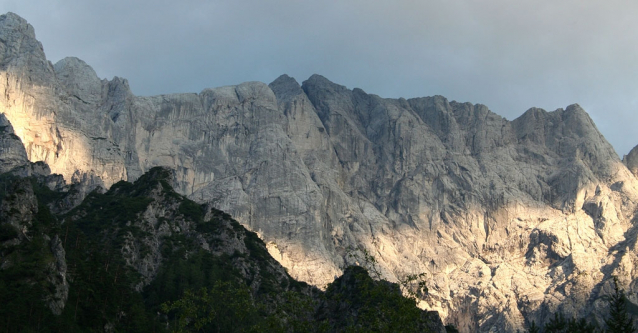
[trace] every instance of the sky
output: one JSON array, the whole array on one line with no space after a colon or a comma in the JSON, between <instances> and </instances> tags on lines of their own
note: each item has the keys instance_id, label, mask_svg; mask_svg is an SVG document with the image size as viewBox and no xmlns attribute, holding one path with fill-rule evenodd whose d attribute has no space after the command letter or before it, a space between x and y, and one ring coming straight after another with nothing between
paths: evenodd
<instances>
[{"instance_id":1,"label":"sky","mask_svg":"<svg viewBox=\"0 0 638 333\"><path fill-rule=\"evenodd\" d=\"M143 95L201 91L206 88L232 85L247 81L271 82L284 72L301 83L313 74L321 74L336 83L389 98L442 95L451 100L485 104L494 112L511 121L533 106L550 111L577 103L587 111L603 134L621 157L638 143L638 1L632 0L349 0L139 0L0 0L0 12L15 12L32 24L49 60L54 63L67 56L75 56L90 64L101 78L123 77L128 79L134 94Z\"/></svg>"}]
</instances>

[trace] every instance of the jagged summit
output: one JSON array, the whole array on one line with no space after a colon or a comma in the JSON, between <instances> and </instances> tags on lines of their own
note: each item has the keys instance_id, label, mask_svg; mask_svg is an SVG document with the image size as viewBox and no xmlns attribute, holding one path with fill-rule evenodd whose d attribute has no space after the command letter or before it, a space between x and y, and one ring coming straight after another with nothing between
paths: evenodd
<instances>
[{"instance_id":1,"label":"jagged summit","mask_svg":"<svg viewBox=\"0 0 638 333\"><path fill-rule=\"evenodd\" d=\"M23 18L13 12L9 12L0 16L0 28L3 32L0 32L0 36L5 37L11 35L16 35L17 32L26 38L35 39L35 31L33 27ZM5 42L9 40L7 38L3 38Z\"/></svg>"},{"instance_id":2,"label":"jagged summit","mask_svg":"<svg viewBox=\"0 0 638 333\"><path fill-rule=\"evenodd\" d=\"M43 49L42 44L36 40L34 28L24 19L13 13L8 13L0 16L0 58L0 70L5 71L24 71L28 69L33 74L29 77L29 82L40 85L49 85L53 84L53 69L50 63L46 59ZM23 75L28 75L29 73L22 72Z\"/></svg>"},{"instance_id":3,"label":"jagged summit","mask_svg":"<svg viewBox=\"0 0 638 333\"><path fill-rule=\"evenodd\" d=\"M68 90L69 94L86 103L97 103L102 100L102 80L99 79L95 71L87 64L83 61L75 57L67 57L57 62L54 67L58 79Z\"/></svg>"},{"instance_id":4,"label":"jagged summit","mask_svg":"<svg viewBox=\"0 0 638 333\"><path fill-rule=\"evenodd\" d=\"M314 90L323 91L339 92L343 93L349 90L345 86L337 84L318 74L314 74L309 78L302 82L302 88L311 98L309 91L316 91Z\"/></svg>"},{"instance_id":5,"label":"jagged summit","mask_svg":"<svg viewBox=\"0 0 638 333\"><path fill-rule=\"evenodd\" d=\"M302 93L303 93L301 87L297 81L293 78L285 74L283 74L269 84L270 89L274 92L279 102L288 100Z\"/></svg>"}]
</instances>

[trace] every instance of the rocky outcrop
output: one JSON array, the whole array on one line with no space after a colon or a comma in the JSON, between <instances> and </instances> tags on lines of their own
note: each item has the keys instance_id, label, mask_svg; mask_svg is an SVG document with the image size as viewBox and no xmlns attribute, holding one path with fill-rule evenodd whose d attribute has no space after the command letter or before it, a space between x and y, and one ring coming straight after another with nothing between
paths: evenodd
<instances>
[{"instance_id":1,"label":"rocky outcrop","mask_svg":"<svg viewBox=\"0 0 638 333\"><path fill-rule=\"evenodd\" d=\"M50 241L50 250L55 260L46 266L47 272L46 279L53 287L51 292L45 296L45 302L47 303L53 314L60 315L65 308L69 293L69 285L67 279L67 271L66 252L58 235L55 235Z\"/></svg>"},{"instance_id":2,"label":"rocky outcrop","mask_svg":"<svg viewBox=\"0 0 638 333\"><path fill-rule=\"evenodd\" d=\"M271 254L298 278L324 287L348 262L346 248L366 249L378 259L383 277L394 281L408 274L427 272L430 292L422 306L440 311L446 323L452 323L464 331L514 330L523 328L532 320L542 323L557 310L578 316L589 315L600 322L602 303L613 275L618 275L631 300L638 300L634 269L636 238L634 226L638 189L631 154L622 163L584 110L576 104L550 112L534 107L512 122L493 113L484 105L449 101L442 96L408 99L385 99L358 89L350 90L316 74L301 84L285 75L268 85L256 82L204 90L198 94L180 94L145 97L133 96L125 79L100 80L83 61L69 57L52 66L46 59L30 25L13 13L0 17L0 92L0 105L25 147L29 161L44 161L67 179L90 179L107 187L121 180L134 180L156 165L174 169L176 190L198 202L211 204L229 213L264 239Z\"/></svg>"},{"instance_id":3,"label":"rocky outcrop","mask_svg":"<svg viewBox=\"0 0 638 333\"><path fill-rule=\"evenodd\" d=\"M16 245L30 239L28 235L35 216L38 212L38 202L36 198L29 179L21 179L14 182L4 182L4 187L8 186L5 193L11 193L11 197L4 198L0 204L0 216L2 220L3 228L16 231L15 237L7 240Z\"/></svg>"},{"instance_id":4,"label":"rocky outcrop","mask_svg":"<svg viewBox=\"0 0 638 333\"><path fill-rule=\"evenodd\" d=\"M353 267L342 277L325 294L316 288L295 280L268 252L266 245L255 233L247 230L227 214L208 205L200 205L173 191L175 175L173 170L155 166L133 183L117 182L107 193L91 192L80 205L65 213L52 213L46 203L71 195L65 188L50 189L40 174L22 178L13 173L0 174L0 279L4 303L0 312L5 318L13 313L12 326L20 330L66 327L78 330L104 329L118 330L134 327L136 331L151 327L168 327L183 324L172 320L174 311L196 321L201 312L232 308L224 314L225 330L237 328L237 322L257 330L282 330L286 327L304 331L314 328L337 332L352 328L408 331L428 329L439 332L446 332L437 312L426 312L416 307L416 300L404 298L397 284L372 280L362 267ZM223 321L217 317L205 330L217 330ZM201 300L192 300L193 290L202 295L215 295ZM210 323L210 317L199 317L204 320L195 326ZM251 309L250 317L236 313ZM349 311L338 311L342 307L350 307Z\"/></svg>"},{"instance_id":5,"label":"rocky outcrop","mask_svg":"<svg viewBox=\"0 0 638 333\"><path fill-rule=\"evenodd\" d=\"M636 146L628 154L623 157L623 162L632 173L636 176L638 176L638 146Z\"/></svg>"},{"instance_id":6,"label":"rocky outcrop","mask_svg":"<svg viewBox=\"0 0 638 333\"><path fill-rule=\"evenodd\" d=\"M100 89L96 88L95 74L90 68L77 59L64 59L55 68L46 58L41 45L36 39L33 27L12 12L0 17L0 89L3 93L0 102L3 113L11 122L18 137L22 140L29 160L46 162L54 172L63 175L65 179L70 180L76 172L100 177L107 187L119 179L126 179L125 169L116 147L99 134L110 130L102 126L109 115L98 112L110 108L118 97L117 86L126 84L123 80L99 81ZM102 101L101 94L108 95L108 101Z\"/></svg>"},{"instance_id":7,"label":"rocky outcrop","mask_svg":"<svg viewBox=\"0 0 638 333\"><path fill-rule=\"evenodd\" d=\"M69 292L65 251L58 236L50 224L48 212L46 208L42 211L41 203L38 199L31 178L19 178L6 173L0 176L0 183L3 187L0 194L0 280L3 280L3 296L11 295L12 288L22 285L28 290L34 290L44 301L53 314L60 315L65 307ZM12 280L5 279L12 276Z\"/></svg>"},{"instance_id":8,"label":"rocky outcrop","mask_svg":"<svg viewBox=\"0 0 638 333\"><path fill-rule=\"evenodd\" d=\"M0 173L4 173L9 171L16 167L28 164L27 156L22 143L19 137L15 135L13 128L7 119L4 114L0 114Z\"/></svg>"},{"instance_id":9,"label":"rocky outcrop","mask_svg":"<svg viewBox=\"0 0 638 333\"><path fill-rule=\"evenodd\" d=\"M134 269L140 276L133 288L139 292L155 280L159 270L175 257L174 251L187 258L201 250L211 253L214 257L224 257L229 261L224 264L240 274L244 280L251 281L250 287L255 291L262 289L266 279L269 284L287 286L290 278L284 268L272 258L268 256L265 246L255 234L243 228L227 214L209 206L205 208L173 192L174 170L157 167L150 170L134 183L119 182L104 194L94 192L80 205L70 212L64 223L75 223L81 226L93 224L93 227L83 227L97 233L104 242L103 248L120 253L126 265ZM213 274L209 271L201 271L202 275ZM108 242L115 242L116 246Z\"/></svg>"}]
</instances>

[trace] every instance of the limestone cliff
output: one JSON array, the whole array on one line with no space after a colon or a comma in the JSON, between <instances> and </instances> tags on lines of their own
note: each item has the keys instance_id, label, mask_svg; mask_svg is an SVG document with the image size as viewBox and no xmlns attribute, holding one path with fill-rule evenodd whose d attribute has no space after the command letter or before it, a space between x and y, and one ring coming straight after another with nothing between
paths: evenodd
<instances>
[{"instance_id":1,"label":"limestone cliff","mask_svg":"<svg viewBox=\"0 0 638 333\"><path fill-rule=\"evenodd\" d=\"M442 96L408 99L385 99L358 89L350 90L316 74L301 84L284 74L269 85L257 82L204 90L198 94L180 94L145 97L133 96L125 79L100 80L92 69L78 58L66 58L54 65L48 62L30 24L12 13L0 16L0 107L22 141L30 161L44 161L67 179L91 178L108 186L120 180L134 180L154 166L166 166L176 170L177 191L201 203L212 203L264 238L272 255L291 271L293 276L320 286L332 281L347 261L347 247L366 249L378 259L383 276L393 281L411 273L427 272L430 292L421 305L440 311L445 322L452 323L464 331L515 330L525 327L532 319L541 324L556 310L601 321L602 296L609 292L611 275L618 275L631 300L638 301L635 213L638 200L638 181L632 172L635 161L623 164L584 110L576 104L550 112L533 108L511 122L491 112L485 105L449 101Z\"/></svg>"},{"instance_id":2,"label":"limestone cliff","mask_svg":"<svg viewBox=\"0 0 638 333\"><path fill-rule=\"evenodd\" d=\"M35 186L29 178L22 178L8 172L0 175L0 244L0 295L3 300L3 307L11 298L20 297L28 298L32 295L12 295L9 291L17 285L33 286L30 290L38 295L38 300L44 300L44 303L54 315L60 315L65 307L68 298L69 288L67 277L67 266L64 249L54 227L50 223L50 213L48 207L42 206L37 197L36 192L49 190L46 186L55 183L55 177L45 177L40 174L32 178L40 177L43 184ZM38 166L24 166L24 169L39 171ZM0 155L0 161L4 161L3 156ZM13 310L27 310L18 308Z\"/></svg>"},{"instance_id":3,"label":"limestone cliff","mask_svg":"<svg viewBox=\"0 0 638 333\"><path fill-rule=\"evenodd\" d=\"M0 173L5 173L19 166L27 164L28 162L27 156L21 141L15 134L12 126L4 115L5 114L0 114Z\"/></svg>"}]
</instances>

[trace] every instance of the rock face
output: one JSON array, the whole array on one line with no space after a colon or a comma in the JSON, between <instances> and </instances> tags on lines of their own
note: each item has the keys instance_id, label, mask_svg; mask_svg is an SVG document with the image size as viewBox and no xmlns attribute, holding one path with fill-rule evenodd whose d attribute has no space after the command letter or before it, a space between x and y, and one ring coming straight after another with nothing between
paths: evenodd
<instances>
[{"instance_id":1,"label":"rock face","mask_svg":"<svg viewBox=\"0 0 638 333\"><path fill-rule=\"evenodd\" d=\"M638 176L638 146L635 146L629 153L629 154L624 156L623 158L623 162L627 167L634 175Z\"/></svg>"},{"instance_id":2,"label":"rock face","mask_svg":"<svg viewBox=\"0 0 638 333\"><path fill-rule=\"evenodd\" d=\"M25 148L30 161L44 161L67 180L90 179L107 187L120 180L134 180L156 165L175 169L176 190L196 201L211 204L227 212L264 239L271 254L297 278L322 286L341 273L348 247L365 249L376 257L385 278L395 281L409 273L428 273L430 294L422 303L425 308L439 310L444 320L464 331L515 331L534 321L541 324L559 309L569 315L588 315L601 322L605 303L600 297L611 291L611 275L617 275L632 301L638 302L635 212L638 201L638 186L632 152L623 164L584 110L575 104L552 112L532 108L511 122L491 112L485 105L453 102L439 96L410 99L385 99L358 89L350 90L316 74L301 84L284 74L269 85L257 82L204 90L200 93L139 97L132 94L125 79L100 80L92 69L78 58L66 58L54 65L48 62L30 24L12 13L0 16L0 106Z\"/></svg>"},{"instance_id":3,"label":"rock face","mask_svg":"<svg viewBox=\"0 0 638 333\"><path fill-rule=\"evenodd\" d=\"M30 179L16 177L6 172L0 179L2 187L0 201L0 277L10 276L14 278L9 281L3 279L3 286L11 286L3 289L5 297L8 289L18 284L33 285L40 288L40 296L53 314L60 315L65 307L69 292L69 287L67 279L67 267L64 249L59 238L44 221L47 216L47 211L43 212L36 197L34 186Z\"/></svg>"},{"instance_id":4,"label":"rock face","mask_svg":"<svg viewBox=\"0 0 638 333\"><path fill-rule=\"evenodd\" d=\"M16 167L28 164L28 159L23 145L19 137L16 136L12 126L5 116L4 114L0 114L0 173L8 172L9 171Z\"/></svg>"},{"instance_id":5,"label":"rock face","mask_svg":"<svg viewBox=\"0 0 638 333\"><path fill-rule=\"evenodd\" d=\"M404 298L398 285L385 281L374 281L362 267L352 266L325 292L296 280L269 254L265 243L253 232L247 230L227 214L208 205L200 205L175 192L171 185L174 181L174 170L155 166L132 183L123 181L116 183L106 193L92 192L75 208L63 214L52 213L50 209L56 201L62 201L73 193L49 189L46 177L35 175L21 177L12 172L0 174L0 292L3 300L0 317L12 319L11 327L28 331L64 327L72 331L103 330L143 331L161 327L178 329L185 324L204 331L231 331L245 327L258 331L306 331L316 328L332 332L354 329L389 331L421 331L446 332L438 313L417 308L415 299ZM172 320L174 313L190 320ZM194 295L212 296L204 299L193 299Z\"/></svg>"},{"instance_id":6,"label":"rock face","mask_svg":"<svg viewBox=\"0 0 638 333\"><path fill-rule=\"evenodd\" d=\"M264 244L252 233L243 228L227 214L212 207L204 207L187 200L173 191L170 185L173 181L174 171L158 167L150 170L133 184L122 182L118 183L103 195L93 191L81 204L71 211L64 223L77 223L81 225L95 224L95 231L108 240L116 239L116 247L111 244L100 244L107 248L111 247L121 255L126 265L140 274L137 283L132 287L139 292L155 280L160 269L169 262L170 252L166 248L180 249L185 252L184 257L195 256L200 249L217 257L227 257L226 265L242 275L242 279L252 281L251 287L255 292L263 289L266 282L264 276L268 276L273 279L267 283L286 287L291 279L282 266L268 255ZM281 287L276 292L284 292L286 288ZM257 260L258 255L263 255L262 260ZM203 275L212 273L203 270Z\"/></svg>"}]
</instances>

